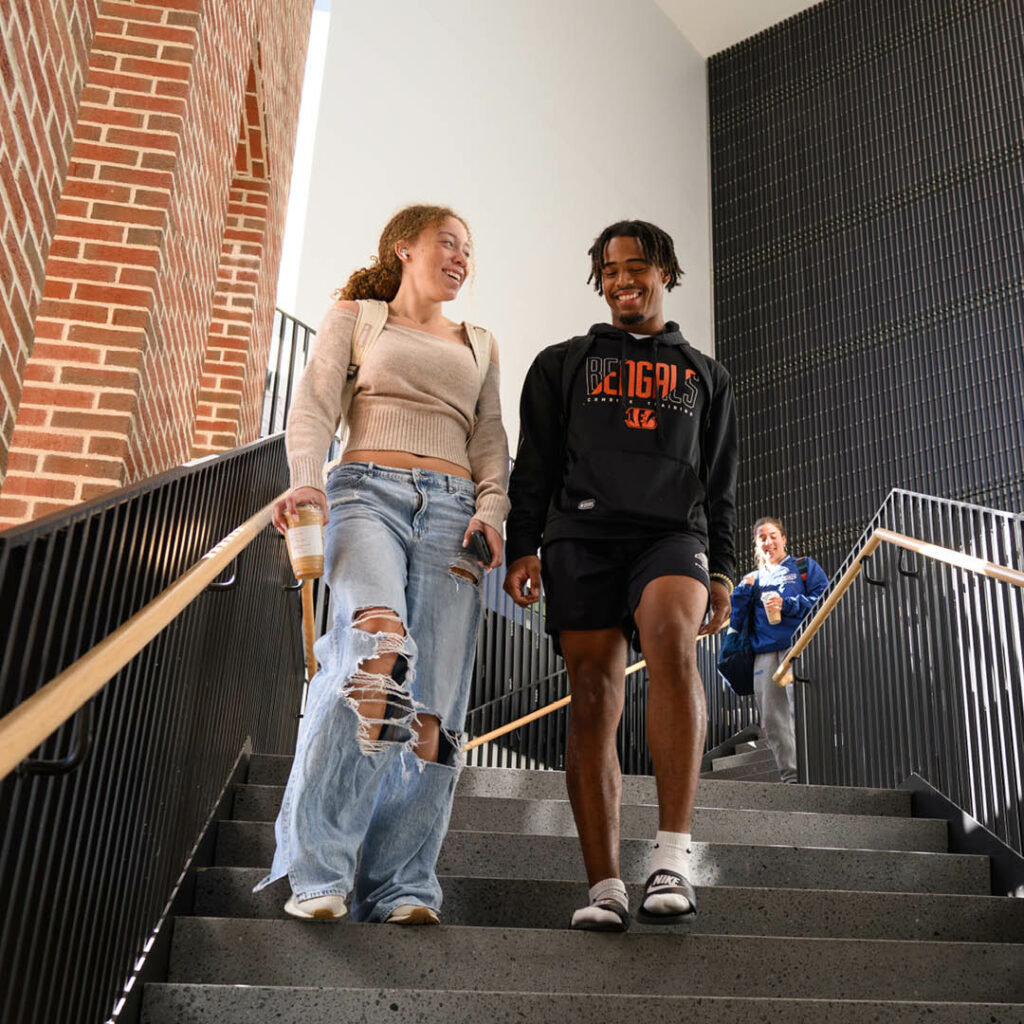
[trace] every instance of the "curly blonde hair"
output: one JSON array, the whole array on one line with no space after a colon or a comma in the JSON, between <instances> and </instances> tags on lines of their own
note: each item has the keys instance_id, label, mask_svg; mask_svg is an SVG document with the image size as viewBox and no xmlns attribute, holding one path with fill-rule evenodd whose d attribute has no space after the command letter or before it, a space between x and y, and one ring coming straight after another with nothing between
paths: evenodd
<instances>
[{"instance_id":1,"label":"curly blonde hair","mask_svg":"<svg viewBox=\"0 0 1024 1024\"><path fill-rule=\"evenodd\" d=\"M402 274L402 263L395 250L396 243L401 240L411 243L415 241L424 229L431 226L438 226L450 217L460 221L469 235L469 227L464 219L448 207L416 204L404 208L394 215L386 225L380 237L377 256L372 259L370 266L358 269L351 274L345 285L335 291L332 297L341 300L373 299L388 302L393 300L400 286Z\"/></svg>"}]
</instances>

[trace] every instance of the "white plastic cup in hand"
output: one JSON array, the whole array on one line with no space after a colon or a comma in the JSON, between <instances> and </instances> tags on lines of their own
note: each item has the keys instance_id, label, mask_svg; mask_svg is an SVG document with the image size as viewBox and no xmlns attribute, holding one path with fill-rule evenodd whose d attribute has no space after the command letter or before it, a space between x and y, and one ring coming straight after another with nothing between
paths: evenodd
<instances>
[{"instance_id":1,"label":"white plastic cup in hand","mask_svg":"<svg viewBox=\"0 0 1024 1024\"><path fill-rule=\"evenodd\" d=\"M295 578L301 580L320 578L324 573L323 514L316 505L303 504L297 507L296 514L285 513L288 525L286 540L290 560Z\"/></svg>"},{"instance_id":2,"label":"white plastic cup in hand","mask_svg":"<svg viewBox=\"0 0 1024 1024\"><path fill-rule=\"evenodd\" d=\"M779 624L781 620L781 607L777 608L769 607L769 601L779 596L776 592L762 592L761 598L769 623L773 625Z\"/></svg>"}]
</instances>

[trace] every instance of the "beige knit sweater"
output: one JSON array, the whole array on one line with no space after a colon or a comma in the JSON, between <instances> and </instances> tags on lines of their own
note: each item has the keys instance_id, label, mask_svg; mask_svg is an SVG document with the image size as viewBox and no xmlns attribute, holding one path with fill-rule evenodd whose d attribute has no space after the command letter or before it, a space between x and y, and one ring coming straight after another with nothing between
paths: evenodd
<instances>
[{"instance_id":1,"label":"beige knit sweater","mask_svg":"<svg viewBox=\"0 0 1024 1024\"><path fill-rule=\"evenodd\" d=\"M468 470L476 486L476 516L499 531L507 514L508 445L501 419L498 366L493 359L482 388L473 350L423 331L396 325L389 320L377 341L370 347L359 369L347 424L349 433L345 450L390 450L446 460ZM324 490L323 463L330 441L340 424L342 393L350 360L355 314L336 305L329 309L319 328L309 362L297 386L286 428L286 442L292 487L308 486Z\"/></svg>"}]
</instances>

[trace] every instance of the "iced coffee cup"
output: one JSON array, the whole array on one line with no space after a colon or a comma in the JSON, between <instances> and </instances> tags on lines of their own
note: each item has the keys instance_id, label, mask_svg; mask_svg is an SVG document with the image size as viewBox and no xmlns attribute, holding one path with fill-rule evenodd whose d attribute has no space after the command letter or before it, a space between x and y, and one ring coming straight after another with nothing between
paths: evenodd
<instances>
[{"instance_id":1,"label":"iced coffee cup","mask_svg":"<svg viewBox=\"0 0 1024 1024\"><path fill-rule=\"evenodd\" d=\"M314 579L323 575L324 563L323 528L323 516L319 508L314 505L299 505L296 514L286 514L287 525L286 540L290 560L295 578L299 580Z\"/></svg>"},{"instance_id":2,"label":"iced coffee cup","mask_svg":"<svg viewBox=\"0 0 1024 1024\"><path fill-rule=\"evenodd\" d=\"M762 592L761 597L769 623L773 625L779 624L781 620L781 607L776 610L772 610L768 604L769 600L779 596L776 592Z\"/></svg>"}]
</instances>

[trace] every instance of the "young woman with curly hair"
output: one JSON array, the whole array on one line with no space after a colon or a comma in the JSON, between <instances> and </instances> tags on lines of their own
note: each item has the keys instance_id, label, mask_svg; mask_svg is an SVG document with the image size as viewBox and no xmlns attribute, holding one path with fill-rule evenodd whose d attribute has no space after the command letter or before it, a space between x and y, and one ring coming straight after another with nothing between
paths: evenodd
<instances>
[{"instance_id":1,"label":"young woman with curly hair","mask_svg":"<svg viewBox=\"0 0 1024 1024\"><path fill-rule=\"evenodd\" d=\"M413 924L438 924L442 896L434 870L462 761L461 744L481 606L479 590L484 571L502 563L501 527L507 511L508 450L500 413L497 352L486 331L444 317L442 303L455 299L470 270L470 235L464 220L444 206L411 206L399 212L385 227L374 263L353 273L323 320L289 414L286 437L292 488L277 504L273 521L280 531L298 504L314 504L325 514L325 575L332 594L334 625L315 647L321 668L310 684L296 755L276 826L277 847L272 869L258 889L287 874L293 892L284 909L297 918L337 919L346 913L346 896L355 920ZM363 300L387 304L384 327L355 370L352 335ZM322 478L324 456L342 418L349 434L343 453ZM489 542L491 560L484 566L470 553L470 535L479 529ZM351 372L356 372L352 403L343 416L342 390Z\"/></svg>"}]
</instances>

